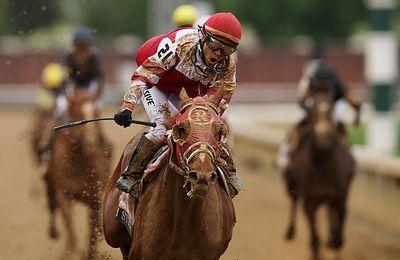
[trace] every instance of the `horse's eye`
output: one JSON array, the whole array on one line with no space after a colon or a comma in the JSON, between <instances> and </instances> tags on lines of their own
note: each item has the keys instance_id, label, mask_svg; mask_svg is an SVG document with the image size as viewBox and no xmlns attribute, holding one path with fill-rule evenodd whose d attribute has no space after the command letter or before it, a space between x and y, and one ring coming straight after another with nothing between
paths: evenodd
<instances>
[{"instance_id":1,"label":"horse's eye","mask_svg":"<svg viewBox=\"0 0 400 260\"><path fill-rule=\"evenodd\" d=\"M190 133L190 125L189 121L185 121L183 122L173 126L172 131L173 140L178 143L182 143L183 141L187 139Z\"/></svg>"},{"instance_id":2,"label":"horse's eye","mask_svg":"<svg viewBox=\"0 0 400 260\"><path fill-rule=\"evenodd\" d=\"M215 139L219 142L225 142L228 131L226 124L225 124L221 122L217 121L213 123L213 132Z\"/></svg>"}]
</instances>

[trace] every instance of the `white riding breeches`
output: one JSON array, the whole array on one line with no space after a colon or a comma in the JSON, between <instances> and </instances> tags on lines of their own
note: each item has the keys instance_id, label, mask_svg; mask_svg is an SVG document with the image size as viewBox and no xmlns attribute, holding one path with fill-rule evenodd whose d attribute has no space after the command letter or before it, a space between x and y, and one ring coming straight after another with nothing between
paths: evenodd
<instances>
[{"instance_id":1,"label":"white riding breeches","mask_svg":"<svg viewBox=\"0 0 400 260\"><path fill-rule=\"evenodd\" d=\"M333 118L334 122L339 122L343 121L347 106L347 102L345 99L341 99L337 101L336 101L334 106L333 113Z\"/></svg>"},{"instance_id":2,"label":"white riding breeches","mask_svg":"<svg viewBox=\"0 0 400 260\"><path fill-rule=\"evenodd\" d=\"M66 96L63 93L62 95L58 95L56 99L55 105L55 109L54 114L55 118L59 118L63 116L65 113L68 105L68 101Z\"/></svg>"},{"instance_id":3,"label":"white riding breeches","mask_svg":"<svg viewBox=\"0 0 400 260\"><path fill-rule=\"evenodd\" d=\"M165 125L166 120L170 118L174 114L178 113L181 106L181 102L179 98L176 94L163 92L156 87L148 88L145 85L141 86L142 94L142 102L145 109L149 117L150 121L157 123L156 127L150 129L146 136L149 140L156 142L165 142L165 137L166 129Z\"/></svg>"}]
</instances>

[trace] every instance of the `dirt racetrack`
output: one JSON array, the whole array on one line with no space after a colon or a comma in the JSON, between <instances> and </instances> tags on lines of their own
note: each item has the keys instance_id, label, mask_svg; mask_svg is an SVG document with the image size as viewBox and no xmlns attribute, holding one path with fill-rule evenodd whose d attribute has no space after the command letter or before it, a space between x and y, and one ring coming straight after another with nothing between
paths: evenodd
<instances>
[{"instance_id":1,"label":"dirt racetrack","mask_svg":"<svg viewBox=\"0 0 400 260\"><path fill-rule=\"evenodd\" d=\"M61 230L61 238L56 241L50 240L47 234L48 216L42 172L34 166L28 144L28 132L32 117L31 111L5 109L0 110L1 134L0 160L1 168L0 197L0 259L42 260L59 259L63 254L65 234L59 215L56 223ZM234 201L238 221L235 227L233 238L226 253L221 259L263 260L268 259L309 259L308 242L308 232L301 210L299 213L297 238L288 244L283 238L288 218L289 205L280 176L271 166L272 152L259 144L249 142L240 137L235 139L235 151L238 167L238 171L246 187ZM385 203L369 197L374 188L369 188L370 182L358 176L351 191L350 204L345 233L345 247L340 253L341 259L372 259L400 259L400 218L399 203L399 188L395 191L387 191L381 188L378 192L390 192L385 198ZM115 144L114 162L119 155L134 130L119 128L111 122L104 123L107 137ZM82 249L86 247L86 210L78 204L74 210L76 229L79 234L79 244ZM99 249L99 259L121 259L119 250L111 248L102 239ZM319 222L322 246L326 240L325 220ZM332 259L336 256L323 249L323 259ZM322 210L319 215L321 220L324 215Z\"/></svg>"}]
</instances>

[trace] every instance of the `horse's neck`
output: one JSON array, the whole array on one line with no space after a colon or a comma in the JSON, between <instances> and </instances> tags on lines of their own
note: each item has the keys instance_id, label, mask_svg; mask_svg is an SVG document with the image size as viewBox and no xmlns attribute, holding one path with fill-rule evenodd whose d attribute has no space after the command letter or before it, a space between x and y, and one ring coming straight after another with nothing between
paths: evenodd
<instances>
[{"instance_id":1,"label":"horse's neck","mask_svg":"<svg viewBox=\"0 0 400 260\"><path fill-rule=\"evenodd\" d=\"M202 208L205 200L199 199L194 199L196 198L191 199L186 195L187 191L183 188L184 182L184 178L178 174L171 168L167 167L163 172L160 182L160 189L159 193L164 198L159 198L165 200L169 208L174 208L179 207L181 211L190 212L195 211Z\"/></svg>"},{"instance_id":2,"label":"horse's neck","mask_svg":"<svg viewBox=\"0 0 400 260\"><path fill-rule=\"evenodd\" d=\"M65 137L65 142L66 148L70 151L74 151L75 155L79 152L79 157L86 156L93 154L96 150L96 148L100 147L98 143L98 133L99 129L96 129L94 125L87 124L87 125L80 126L74 127L69 129Z\"/></svg>"},{"instance_id":3,"label":"horse's neck","mask_svg":"<svg viewBox=\"0 0 400 260\"><path fill-rule=\"evenodd\" d=\"M309 149L311 154L311 158L316 162L320 164L325 162L334 155L334 151L338 148L338 140L334 140L332 144L326 147L322 147L318 145L316 140L314 140L311 135L310 137L309 144Z\"/></svg>"},{"instance_id":4,"label":"horse's neck","mask_svg":"<svg viewBox=\"0 0 400 260\"><path fill-rule=\"evenodd\" d=\"M184 178L176 173L175 171L167 166L165 166L156 182L155 187L149 192L151 197L150 200L157 201L157 205L163 205L158 209L163 212L168 212L168 215L173 216L173 221L176 223L186 223L189 225L198 224L202 223L205 219L209 219L207 215L215 216L221 213L219 208L221 203L227 203L221 198L224 194L220 191L221 187L218 182L211 186L209 192L206 197L201 199L195 197L190 199L186 194L188 192L183 188L184 182Z\"/></svg>"},{"instance_id":5,"label":"horse's neck","mask_svg":"<svg viewBox=\"0 0 400 260\"><path fill-rule=\"evenodd\" d=\"M97 144L97 140L99 135L99 130L100 132L99 125L95 122L93 123L88 123L81 126L78 126L72 129L71 128L73 137L77 139L82 142L85 146L91 146L91 147ZM74 115L70 114L71 121L79 121L89 119L89 118L84 117L80 116L78 117Z\"/></svg>"}]
</instances>

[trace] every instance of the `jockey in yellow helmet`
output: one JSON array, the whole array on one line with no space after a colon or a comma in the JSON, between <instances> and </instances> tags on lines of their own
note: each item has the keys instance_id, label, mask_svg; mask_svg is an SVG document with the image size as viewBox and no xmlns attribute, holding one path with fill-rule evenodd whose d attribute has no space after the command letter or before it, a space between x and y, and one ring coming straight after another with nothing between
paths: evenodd
<instances>
[{"instance_id":1,"label":"jockey in yellow helmet","mask_svg":"<svg viewBox=\"0 0 400 260\"><path fill-rule=\"evenodd\" d=\"M173 23L177 25L179 27L192 27L197 18L197 11L195 7L194 6L185 4L186 5L181 5L176 8L173 13L172 18Z\"/></svg>"},{"instance_id":2,"label":"jockey in yellow helmet","mask_svg":"<svg viewBox=\"0 0 400 260\"><path fill-rule=\"evenodd\" d=\"M36 98L36 102L39 108L45 110L49 110L53 109L54 102L58 95L64 91L65 87L66 73L64 68L60 64L56 63L49 63L43 68L41 78L41 82L42 88L39 89Z\"/></svg>"}]
</instances>

